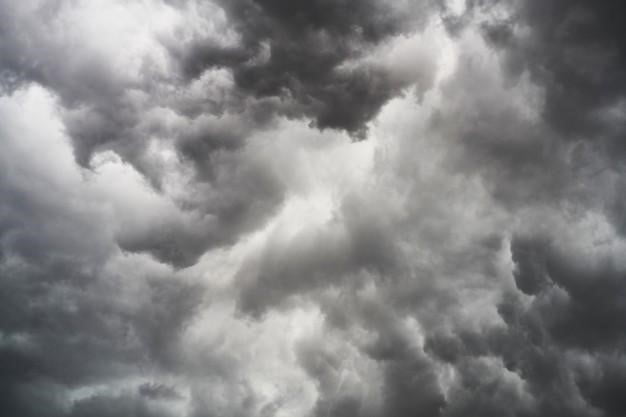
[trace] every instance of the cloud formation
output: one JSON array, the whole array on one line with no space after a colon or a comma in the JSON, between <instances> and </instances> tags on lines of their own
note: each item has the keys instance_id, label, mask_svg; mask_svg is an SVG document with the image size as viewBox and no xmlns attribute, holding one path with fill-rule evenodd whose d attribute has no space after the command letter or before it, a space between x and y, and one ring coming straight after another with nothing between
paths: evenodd
<instances>
[{"instance_id":1,"label":"cloud formation","mask_svg":"<svg viewBox=\"0 0 626 417\"><path fill-rule=\"evenodd\" d=\"M430 1L135 0L131 1L0 0L0 414L14 416L95 417L324 416L368 417L545 416L618 417L626 414L622 392L626 379L626 231L623 169L624 45L620 2Z\"/></svg>"}]
</instances>

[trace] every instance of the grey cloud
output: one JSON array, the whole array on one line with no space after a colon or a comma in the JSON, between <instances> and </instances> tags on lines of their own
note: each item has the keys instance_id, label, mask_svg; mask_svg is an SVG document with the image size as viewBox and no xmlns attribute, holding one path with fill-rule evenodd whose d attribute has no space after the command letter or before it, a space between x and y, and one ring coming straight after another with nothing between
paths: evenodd
<instances>
[{"instance_id":1,"label":"grey cloud","mask_svg":"<svg viewBox=\"0 0 626 417\"><path fill-rule=\"evenodd\" d=\"M556 128L566 140L591 140L606 148L610 167L621 167L623 152L621 133L624 121L620 114L625 92L624 75L626 53L622 25L618 17L624 12L623 2L609 1L590 4L582 1L559 1L548 4L540 4L533 2L509 2L513 11L511 19L491 21L484 23L485 37L505 52L505 66L514 77L528 70L535 81L545 89L546 102L543 115L547 123ZM487 6L481 2L473 2L477 5Z\"/></svg>"},{"instance_id":2,"label":"grey cloud","mask_svg":"<svg viewBox=\"0 0 626 417\"><path fill-rule=\"evenodd\" d=\"M613 275L621 276L623 272L614 271L610 259L585 260L598 266L590 267L559 248L559 242L539 236L531 238L520 236L512 241L512 251L516 266L516 283L520 290L534 295L529 304L522 301L523 297L510 293L502 301L498 310L506 325L484 333L458 329L454 336L434 335L427 341L427 351L444 362L453 364L461 376L460 387L455 389L451 411L458 407L459 413L474 409L476 413L483 415L561 415L621 415L623 404L614 396L621 377L620 367L609 369L617 363L623 349L623 320L619 319L623 305L623 286ZM501 402L508 404L506 411L498 408L500 401L494 399L494 390L503 383L492 382L474 373L474 363L484 358L495 358L518 380L524 394Z\"/></svg>"},{"instance_id":3,"label":"grey cloud","mask_svg":"<svg viewBox=\"0 0 626 417\"><path fill-rule=\"evenodd\" d=\"M589 65L606 65L607 71L619 71L619 58L602 63L586 52L590 46L575 36L609 45L606 38L615 35L610 22L606 29L595 23L586 29L564 21L569 5L538 5L531 2L517 2L521 12L499 26L483 25L488 40L502 48L505 69L511 71L516 77L503 79L498 90L491 89L498 81L484 81L481 75L491 64L471 56L463 60L445 90L446 101L430 122L437 138L451 141L450 160L454 167L467 175L478 175L498 204L503 205L524 233L514 236L511 245L512 261L516 264L513 276L519 294L506 292L498 310L506 326L488 331L470 331L459 327L447 336L445 330L435 330L426 341L426 351L436 359L453 366L459 378L447 396L448 404L444 415L605 415L610 416L623 414L622 404L613 395L622 373L608 371L607 362L619 363L623 347L623 266L615 252L604 252L600 249L620 239L617 235L574 252L566 235L552 222L543 223L538 232L527 210L547 210L572 225L591 215L608 221L620 232L620 214L616 214L614 193L621 185L620 154L614 146L620 140L611 132L618 124L598 116L620 100L620 87L608 79L592 78L591 72L577 75L580 81L568 77L584 69L563 58L570 45L582 57L589 57ZM540 117L530 116L515 103L528 84L525 78L529 74L542 99L533 103ZM486 359L504 367L493 376L476 373L476 367ZM497 399L507 373L514 383L508 399ZM609 6L581 6L579 12L586 8L595 19L605 15ZM555 32L560 22L569 29L560 35Z\"/></svg>"},{"instance_id":4,"label":"grey cloud","mask_svg":"<svg viewBox=\"0 0 626 417\"><path fill-rule=\"evenodd\" d=\"M84 49L70 50L50 25L79 3L59 1L30 9L0 1L0 23L0 46L3 94L0 115L0 411L21 416L269 416L279 415L404 416L619 417L626 413L623 397L626 299L621 161L622 40L617 2L593 3L471 2L460 17L446 17L451 34L440 65L430 62L410 77L378 55L400 37L422 31L433 13L441 11L439 3L243 0L219 3L229 35L220 41L200 30L161 37L170 55L163 74L147 61L136 79ZM372 143L332 144L312 144L299 137L308 118L312 129L334 128L372 139ZM282 203L317 198L318 186L332 207L326 220L310 220ZM21 98L34 82L51 92L51 116ZM198 2L169 0L169 12L208 22ZM93 154L113 150L122 160L92 162ZM448 52L457 64L440 80L432 72L445 71ZM420 102L400 94L416 81ZM510 13L504 20L488 13L496 6ZM355 170L337 156L358 158ZM327 165L317 162L326 152L332 157Z\"/></svg>"},{"instance_id":5,"label":"grey cloud","mask_svg":"<svg viewBox=\"0 0 626 417\"><path fill-rule=\"evenodd\" d=\"M185 53L174 47L174 54L182 57L182 69L188 78L196 77L206 69L218 66L232 69L235 83L243 93L257 97L279 97L290 102L293 108L300 109L302 115L312 118L318 127L344 129L362 138L365 133L365 124L376 115L384 103L401 92L410 82L398 79L384 69L365 65L352 69L341 68L392 36L409 33L424 25L437 9L437 2L401 3L394 5L374 0L351 2L337 2L317 1L307 2L259 1L242 0L221 3L235 30L241 37L240 46L219 46L210 40L194 42Z\"/></svg>"},{"instance_id":6,"label":"grey cloud","mask_svg":"<svg viewBox=\"0 0 626 417\"><path fill-rule=\"evenodd\" d=\"M268 242L266 251L244 264L238 273L238 278L242 283L242 290L240 296L240 309L258 315L269 307L275 307L293 295L297 296L329 286L361 286L359 273L368 271L377 275L396 274L402 267L397 253L398 249L385 226L377 217L378 213L363 206L364 202L356 196L347 198L337 214L322 227L311 230L305 229L285 242Z\"/></svg>"},{"instance_id":7,"label":"grey cloud","mask_svg":"<svg viewBox=\"0 0 626 417\"><path fill-rule=\"evenodd\" d=\"M61 40L54 19L63 19L69 6L67 2L56 1L46 4L31 2L12 5L5 1L1 6L0 17L3 22L4 31L1 44L3 58L2 67L3 81L14 87L35 82L50 88L57 93L68 110L67 127L74 141L76 158L82 165L87 165L93 150L104 144L118 142L131 150L139 139L133 129L139 122L137 104L125 93L129 89L141 87L130 77L115 72L105 58L87 47L72 48Z\"/></svg>"},{"instance_id":8,"label":"grey cloud","mask_svg":"<svg viewBox=\"0 0 626 417\"><path fill-rule=\"evenodd\" d=\"M562 130L548 120L525 113L528 105L541 116L541 102L510 103L512 98L518 99L534 81L510 83L506 78L493 80L489 65L476 66L462 56L457 71L443 90L442 110L427 119L427 132L447 144L441 175L462 173L484 185L493 207L493 222L485 221L485 235L455 248L450 229L428 225L428 220L441 219L449 227L457 223L445 203L437 204L436 192L444 202L462 201L463 195L442 197L448 189L426 188L417 175L410 180L417 190L405 204L413 214L402 222L394 218L388 231L375 231L376 237L394 236L396 242L435 238L424 245L442 258L442 264L431 261L426 268L417 268L412 276L406 268L378 270L372 267L373 275L389 273L389 280L375 278L376 298L390 304L390 323L370 321L366 329L380 336L377 343L360 349L387 370L384 388L390 390L389 414L406 406L407 411L431 406L429 415L500 415L523 416L556 415L620 415L622 404L614 393L623 376L619 370L609 371L605 355L612 355L617 363L623 349L622 272L614 255L568 253L567 237L558 233L551 239L534 232L532 211L545 212L577 224L587 216L615 216L607 207L615 197L611 178L601 170L607 156L588 144L564 140ZM314 252L293 257L289 247L277 263L285 268L260 268L260 279L252 294L244 292L244 308L256 301L276 306L286 294L321 300L330 325L349 330L359 320L358 297L359 263L345 263L327 235ZM497 312L503 324L467 330L457 313L468 300L460 294L470 288L500 295ZM426 356L402 356L402 343L382 330L411 315L424 327ZM416 402L404 401L410 394L393 397L411 385L394 366L397 362L401 370L410 369L410 376L428 375L441 364L452 367L456 376L445 395L431 377L425 376L418 392L425 394L424 404L409 387ZM497 232L499 214L507 220L502 231L528 228L530 237L514 236L511 246L512 282L508 285L495 263L504 241ZM320 411L335 407L348 415L365 415L361 400L350 395L332 402L328 393L318 405ZM413 147L405 144L404 154L393 162L407 165L398 167L400 177L409 174ZM325 382L325 371L310 364L307 356L303 360L313 376ZM327 262L334 267L329 270L322 268L324 281L307 274ZM334 287L342 295L335 300L323 292ZM396 248L392 262L407 255ZM369 229L367 222L350 233ZM543 227L559 229L547 220ZM300 268L290 268L291 263L306 265ZM378 245L373 253L385 253ZM421 284L407 285L411 278Z\"/></svg>"},{"instance_id":9,"label":"grey cloud","mask_svg":"<svg viewBox=\"0 0 626 417\"><path fill-rule=\"evenodd\" d=\"M339 326L336 321L328 320L329 329L327 339L331 340L337 335L358 349L358 361L339 352L333 352L331 343L324 340L311 340L301 345L298 351L300 362L310 375L317 380L322 391L315 408L316 415L343 413L348 416L376 416L380 415L401 416L407 413L422 413L429 416L441 415L446 402L437 380L435 363L416 345L402 323L403 316L396 311L390 300L368 300L349 291L334 299L326 299L322 304L326 310L341 305L344 312L349 311L350 317L348 324ZM371 335L371 339L366 343L352 339L354 326ZM362 385L354 389L346 388L352 371L352 377L362 378ZM345 362L352 363L352 367L345 366Z\"/></svg>"},{"instance_id":10,"label":"grey cloud","mask_svg":"<svg viewBox=\"0 0 626 417\"><path fill-rule=\"evenodd\" d=\"M138 390L141 395L148 398L165 399L177 399L181 397L180 393L177 392L175 388L164 384L152 383L147 383L140 385Z\"/></svg>"},{"instance_id":11,"label":"grey cloud","mask_svg":"<svg viewBox=\"0 0 626 417\"><path fill-rule=\"evenodd\" d=\"M0 353L2 372L2 396L7 405L2 410L14 409L18 415L39 415L37 411L28 411L32 406L45 407L45 399L52 393L57 397L49 398L51 414L55 408L60 416L65 414L69 391L80 387L101 384L140 374L143 366L164 370L175 369L174 351L178 332L192 313L196 303L194 296L182 284L174 283L168 284L175 289L154 289L146 301L133 308L125 308L115 300L123 296L103 284L112 277L83 277L80 282L64 283L64 272L44 264L44 278L20 269L3 266L0 275L2 279L2 346ZM95 404L76 405L76 415L82 415ZM103 399L101 406L114 407L114 400Z\"/></svg>"},{"instance_id":12,"label":"grey cloud","mask_svg":"<svg viewBox=\"0 0 626 417\"><path fill-rule=\"evenodd\" d=\"M518 286L523 289L549 294L557 289L565 291L567 296L560 300L554 300L553 306L546 306L544 323L549 327L551 335L558 341L568 346L594 350L599 349L621 347L624 343L623 337L624 323L620 316L626 305L625 293L626 289L622 282L624 271L610 255L600 255L584 261L559 253L557 241L547 245L540 242L521 242L514 247L513 252L517 259L519 267L517 278Z\"/></svg>"},{"instance_id":13,"label":"grey cloud","mask_svg":"<svg viewBox=\"0 0 626 417\"><path fill-rule=\"evenodd\" d=\"M2 52L2 80L11 87L9 92L36 82L49 89L57 96L65 130L71 139L76 160L83 166L89 167L94 152L113 150L146 177L157 192L163 193L164 172L150 154L151 143L155 140L173 143L184 167L190 160L199 177L189 184L195 211L182 214L189 217L216 218L203 230L193 230L178 219L164 219L147 235L139 232L121 237L119 243L125 250L151 253L163 261L181 267L191 265L209 248L230 243L241 233L252 229L277 207L282 199L281 183L268 172L272 169L257 162L250 151L240 151L246 145L244 140L256 126L267 123L263 103L251 104L237 132L231 132L220 119L212 126L203 125L203 117L196 114L185 120L185 127L172 130L155 112L165 110L184 118L188 106L197 107L210 114L214 106L195 103L196 99L181 99L171 93L172 89L185 89L174 76L162 74L150 56L144 56L139 74L121 73L101 52L86 45L74 49L64 42L56 21L65 22L72 7L70 3L61 1L51 5L30 4L12 5L5 2L0 5L5 33L0 44ZM176 202L184 213L188 206L189 198ZM176 242L173 249L164 240L171 236ZM196 198L201 192L211 196L201 201Z\"/></svg>"},{"instance_id":14,"label":"grey cloud","mask_svg":"<svg viewBox=\"0 0 626 417\"><path fill-rule=\"evenodd\" d=\"M122 415L136 417L161 417L172 416L172 413L162 409L158 405L154 405L140 397L126 394L115 396L94 396L79 401L72 407L72 411L69 415L73 417L112 417Z\"/></svg>"},{"instance_id":15,"label":"grey cloud","mask_svg":"<svg viewBox=\"0 0 626 417\"><path fill-rule=\"evenodd\" d=\"M49 138L34 137L38 132L24 127L14 112L12 117L5 98L2 103L2 140L0 188L3 197L0 203L0 353L2 413L27 416L110 415L137 409L137 415L155 415L153 411L141 411L144 407L140 401L91 398L73 405L72 392L101 384L114 384L121 379L137 377L144 366L165 372L173 367L172 352L176 349L177 336L202 300L201 293L192 284L174 280L172 272L143 258L135 258L135 268L124 266L124 257L116 247L111 225L105 211L85 199L93 198L77 167L71 164L71 155L63 155L57 132L49 131ZM35 142L47 155L33 155L28 149ZM22 132L22 137L14 137L14 131Z\"/></svg>"},{"instance_id":16,"label":"grey cloud","mask_svg":"<svg viewBox=\"0 0 626 417\"><path fill-rule=\"evenodd\" d=\"M145 290L145 301L135 300L136 306L130 308L117 301L124 294L105 284L114 278L105 276L85 276L74 282L67 282L68 275L77 273L73 267L64 270L45 263L38 267L45 270L36 273L3 265L0 274L3 284L0 296L2 303L2 346L0 350L0 366L3 370L2 384L3 410L11 410L20 415L40 415L41 411L29 411L33 407L50 407L50 413L65 416L71 390L84 386L113 383L117 380L142 374L142 367L169 372L177 369L177 337L197 305L198 291L179 283L157 281ZM113 398L95 399L74 404L71 415L107 415L120 412L118 407L142 410L144 406L137 401L132 404L119 403ZM168 393L143 389L148 397ZM154 415L153 412L143 411L138 415ZM123 279L139 279L139 277L127 276Z\"/></svg>"}]
</instances>

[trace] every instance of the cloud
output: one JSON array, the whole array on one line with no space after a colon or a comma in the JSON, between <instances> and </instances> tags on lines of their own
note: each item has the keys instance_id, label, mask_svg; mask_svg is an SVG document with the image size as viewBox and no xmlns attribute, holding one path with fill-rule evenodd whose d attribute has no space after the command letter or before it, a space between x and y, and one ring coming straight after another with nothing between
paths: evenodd
<instances>
[{"instance_id":1,"label":"cloud","mask_svg":"<svg viewBox=\"0 0 626 417\"><path fill-rule=\"evenodd\" d=\"M623 100L620 7L617 3L498 1L389 2L380 0L287 2L274 0L193 1L0 1L0 376L0 410L6 415L203 417L210 416L553 416L616 417L626 414L623 398L626 296L621 129Z\"/></svg>"},{"instance_id":2,"label":"cloud","mask_svg":"<svg viewBox=\"0 0 626 417\"><path fill-rule=\"evenodd\" d=\"M220 2L238 39L236 43L221 45L213 38L195 40L189 49L181 51L179 47L173 47L174 54L180 56L183 74L189 78L197 77L205 70L216 67L224 67L232 70L235 84L243 94L259 98L276 97L289 103L288 116L305 116L313 119L317 127L344 129L361 138L365 135L366 123L376 115L384 103L401 92L412 83L394 76L393 71L380 66L364 64L346 69L344 64L364 56L371 49L395 36L409 34L422 28L436 9L435 1L417 5L401 2L395 5L373 0L350 2L313 1L296 3L280 1L253 1Z\"/></svg>"}]
</instances>

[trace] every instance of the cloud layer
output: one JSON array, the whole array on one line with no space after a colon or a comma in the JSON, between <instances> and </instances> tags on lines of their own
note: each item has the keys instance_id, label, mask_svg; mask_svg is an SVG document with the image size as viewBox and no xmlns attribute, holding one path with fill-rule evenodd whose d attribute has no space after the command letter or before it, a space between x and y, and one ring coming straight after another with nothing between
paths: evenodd
<instances>
[{"instance_id":1,"label":"cloud layer","mask_svg":"<svg viewBox=\"0 0 626 417\"><path fill-rule=\"evenodd\" d=\"M522 417L549 416L618 417L626 414L623 388L626 383L626 182L623 177L626 50L619 2L554 1L547 4L523 0L478 1L86 0L0 0L0 414L13 416L94 417L329 416Z\"/></svg>"}]
</instances>

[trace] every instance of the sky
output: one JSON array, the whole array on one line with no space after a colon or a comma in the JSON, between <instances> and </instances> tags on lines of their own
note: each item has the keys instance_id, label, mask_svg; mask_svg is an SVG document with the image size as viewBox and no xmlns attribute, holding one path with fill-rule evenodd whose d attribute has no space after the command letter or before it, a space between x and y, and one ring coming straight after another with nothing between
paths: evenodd
<instances>
[{"instance_id":1,"label":"sky","mask_svg":"<svg viewBox=\"0 0 626 417\"><path fill-rule=\"evenodd\" d=\"M37 0L0 0L0 416L19 417L620 417L626 416L626 50L625 2L618 0Z\"/></svg>"}]
</instances>

